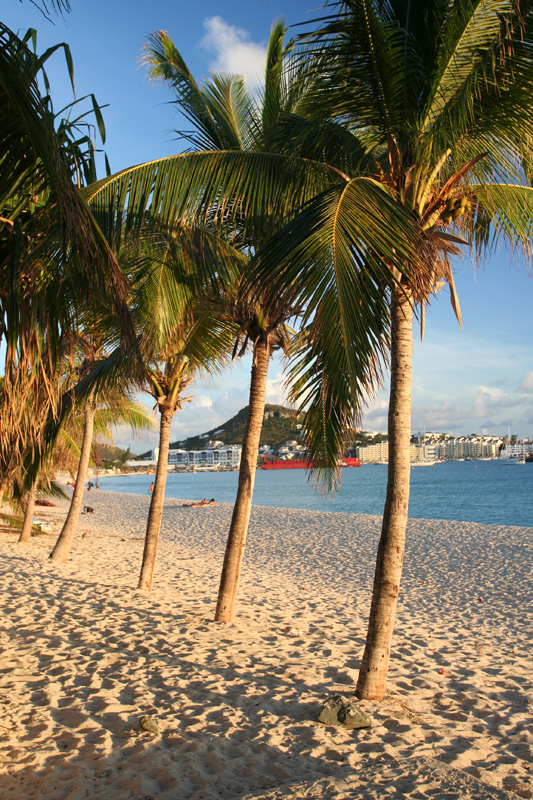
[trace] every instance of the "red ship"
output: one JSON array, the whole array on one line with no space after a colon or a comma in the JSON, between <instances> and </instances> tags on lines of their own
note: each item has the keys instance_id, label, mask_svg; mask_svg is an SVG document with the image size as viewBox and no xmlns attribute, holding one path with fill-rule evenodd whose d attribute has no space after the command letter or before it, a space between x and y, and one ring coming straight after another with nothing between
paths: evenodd
<instances>
[{"instance_id":1,"label":"red ship","mask_svg":"<svg viewBox=\"0 0 533 800\"><path fill-rule=\"evenodd\" d=\"M291 469L307 469L313 466L312 462L306 459L300 459L274 460L265 455L264 462L261 466L262 469L268 470ZM340 460L340 467L357 467L361 466L361 462L356 458L352 457L348 457Z\"/></svg>"}]
</instances>

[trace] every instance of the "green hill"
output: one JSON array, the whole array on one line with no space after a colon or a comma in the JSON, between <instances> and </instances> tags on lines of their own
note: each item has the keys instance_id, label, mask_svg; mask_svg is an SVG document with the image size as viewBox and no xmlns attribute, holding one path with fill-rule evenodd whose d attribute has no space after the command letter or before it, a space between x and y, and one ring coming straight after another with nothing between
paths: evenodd
<instances>
[{"instance_id":1,"label":"green hill","mask_svg":"<svg viewBox=\"0 0 533 800\"><path fill-rule=\"evenodd\" d=\"M93 443L92 452L93 458L98 466L102 466L106 468L116 467L121 465L130 458L136 458L129 449L127 450L109 444L96 442Z\"/></svg>"},{"instance_id":2,"label":"green hill","mask_svg":"<svg viewBox=\"0 0 533 800\"><path fill-rule=\"evenodd\" d=\"M260 443L276 448L280 446L289 439L299 440L298 412L279 405L266 404L265 413ZM199 450L204 448L206 441L215 439L222 442L226 445L242 445L248 413L248 405L236 414L233 418L200 436L194 436L178 442L174 442L169 446L173 449Z\"/></svg>"}]
</instances>

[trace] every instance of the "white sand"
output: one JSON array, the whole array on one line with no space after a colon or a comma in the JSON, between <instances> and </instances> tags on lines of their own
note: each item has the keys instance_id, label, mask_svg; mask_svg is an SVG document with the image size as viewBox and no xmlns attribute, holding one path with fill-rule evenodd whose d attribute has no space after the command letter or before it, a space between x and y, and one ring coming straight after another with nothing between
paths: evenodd
<instances>
[{"instance_id":1,"label":"white sand","mask_svg":"<svg viewBox=\"0 0 533 800\"><path fill-rule=\"evenodd\" d=\"M13 534L0 533L1 616L0 705L0 794L3 800L198 800L256 798L533 798L533 738L530 685L533 529L418 520L410 522L403 583L386 698L382 703L360 702L373 721L371 729L352 731L322 726L315 719L321 703L332 692L352 694L363 646L380 521L379 517L260 508L253 510L236 624L224 625L212 622L231 505L184 510L175 499L167 501L153 591L148 595L136 591L149 497L91 491L87 499L96 512L82 517L70 562L58 567L47 559L55 537L40 537L21 547ZM138 721L143 713L157 718L160 736L139 732ZM65 509L38 509L41 519L51 519L57 535Z\"/></svg>"}]
</instances>

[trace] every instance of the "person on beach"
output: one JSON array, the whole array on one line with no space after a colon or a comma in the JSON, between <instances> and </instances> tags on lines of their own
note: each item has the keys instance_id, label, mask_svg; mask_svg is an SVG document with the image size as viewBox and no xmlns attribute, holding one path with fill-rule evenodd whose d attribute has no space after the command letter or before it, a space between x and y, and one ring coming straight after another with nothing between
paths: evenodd
<instances>
[{"instance_id":1,"label":"person on beach","mask_svg":"<svg viewBox=\"0 0 533 800\"><path fill-rule=\"evenodd\" d=\"M92 481L89 480L87 486L87 490L89 491L93 488L93 484Z\"/></svg>"},{"instance_id":2,"label":"person on beach","mask_svg":"<svg viewBox=\"0 0 533 800\"><path fill-rule=\"evenodd\" d=\"M151 496L153 493L155 486L154 482L153 481L149 487L148 491L148 495Z\"/></svg>"},{"instance_id":3,"label":"person on beach","mask_svg":"<svg viewBox=\"0 0 533 800\"><path fill-rule=\"evenodd\" d=\"M209 502L205 497L202 501L186 504L182 504L182 507L190 507L194 508L201 507L209 505L215 505L215 501L213 497Z\"/></svg>"}]
</instances>

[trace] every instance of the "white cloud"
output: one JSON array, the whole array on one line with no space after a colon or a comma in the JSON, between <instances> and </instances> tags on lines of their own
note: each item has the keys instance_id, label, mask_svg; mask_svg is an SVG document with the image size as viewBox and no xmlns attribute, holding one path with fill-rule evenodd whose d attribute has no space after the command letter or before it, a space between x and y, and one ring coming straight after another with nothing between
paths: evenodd
<instances>
[{"instance_id":1,"label":"white cloud","mask_svg":"<svg viewBox=\"0 0 533 800\"><path fill-rule=\"evenodd\" d=\"M191 403L192 408L212 408L213 404L213 398L203 395L196 397Z\"/></svg>"},{"instance_id":2,"label":"white cloud","mask_svg":"<svg viewBox=\"0 0 533 800\"><path fill-rule=\"evenodd\" d=\"M270 404L284 405L288 405L288 402L284 384L284 377L282 372L279 372L272 377L267 379L266 398L266 402Z\"/></svg>"},{"instance_id":3,"label":"white cloud","mask_svg":"<svg viewBox=\"0 0 533 800\"><path fill-rule=\"evenodd\" d=\"M533 393L533 371L528 371L525 376L522 380L519 387L519 391L526 393Z\"/></svg>"},{"instance_id":4,"label":"white cloud","mask_svg":"<svg viewBox=\"0 0 533 800\"><path fill-rule=\"evenodd\" d=\"M203 23L206 33L201 42L203 48L213 54L209 62L209 68L213 71L221 71L247 75L255 82L262 81L266 62L266 46L251 41L247 30L228 24L220 15L206 19Z\"/></svg>"},{"instance_id":5,"label":"white cloud","mask_svg":"<svg viewBox=\"0 0 533 800\"><path fill-rule=\"evenodd\" d=\"M234 416L243 408L248 405L249 399L249 386L243 387L233 387L218 395L214 400L213 405L213 409L216 413L218 420L217 424L225 422Z\"/></svg>"}]
</instances>

